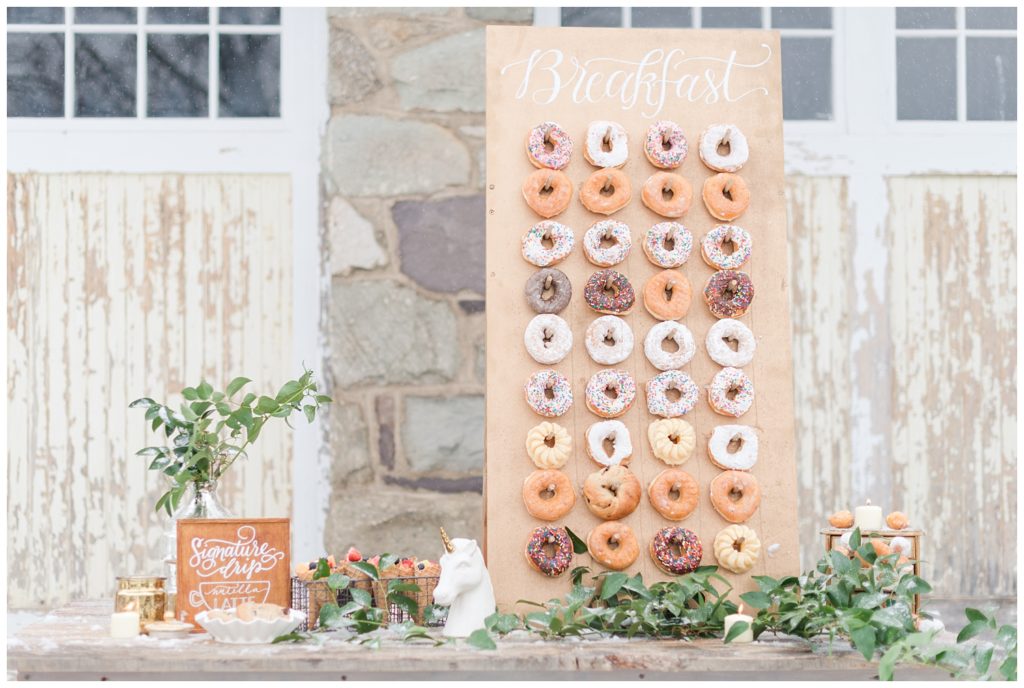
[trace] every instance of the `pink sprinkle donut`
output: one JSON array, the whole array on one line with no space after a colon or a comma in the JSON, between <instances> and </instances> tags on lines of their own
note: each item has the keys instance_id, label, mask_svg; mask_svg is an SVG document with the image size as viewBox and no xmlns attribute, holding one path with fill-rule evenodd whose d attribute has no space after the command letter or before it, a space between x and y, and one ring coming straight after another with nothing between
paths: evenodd
<instances>
[{"instance_id":1,"label":"pink sprinkle donut","mask_svg":"<svg viewBox=\"0 0 1024 688\"><path fill-rule=\"evenodd\" d=\"M548 168L562 171L568 164L573 150L573 143L571 137L556 122L546 121L531 129L527 137L526 146L529 159L532 164L539 168ZM550 144L553 149L549 151L546 144Z\"/></svg>"},{"instance_id":2,"label":"pink sprinkle donut","mask_svg":"<svg viewBox=\"0 0 1024 688\"><path fill-rule=\"evenodd\" d=\"M570 383L565 376L553 370L542 370L532 375L525 386L526 399L531 408L540 415L547 417L557 417L566 413L572 405L573 398ZM551 397L547 396L549 389Z\"/></svg>"},{"instance_id":3,"label":"pink sprinkle donut","mask_svg":"<svg viewBox=\"0 0 1024 688\"><path fill-rule=\"evenodd\" d=\"M631 376L623 370L609 369L600 371L590 378L587 385L585 395L587 407L594 413L604 418L615 418L624 414L632 407L636 394L636 385Z\"/></svg>"},{"instance_id":4,"label":"pink sprinkle donut","mask_svg":"<svg viewBox=\"0 0 1024 688\"><path fill-rule=\"evenodd\" d=\"M690 376L680 370L670 370L661 373L647 382L646 389L648 409L651 414L666 418L672 418L684 415L693 409L699 396L699 389ZM680 398L674 402L669 399L667 393L670 388L679 392Z\"/></svg>"},{"instance_id":5,"label":"pink sprinkle donut","mask_svg":"<svg viewBox=\"0 0 1024 688\"><path fill-rule=\"evenodd\" d=\"M734 225L717 225L702 239L702 256L707 264L719 270L735 270L741 267L750 257L752 249L752 240L749 233L741 227ZM727 254L723 249L723 244L728 241L733 247L732 252Z\"/></svg>"},{"instance_id":6,"label":"pink sprinkle donut","mask_svg":"<svg viewBox=\"0 0 1024 688\"><path fill-rule=\"evenodd\" d=\"M572 252L574 245L574 234L570 228L558 222L550 220L546 220L538 223L528 230L522 239L522 255L528 262L539 267L546 267L554 265L565 259ZM542 244L545 238L552 242L551 248L547 248Z\"/></svg>"},{"instance_id":7,"label":"pink sprinkle donut","mask_svg":"<svg viewBox=\"0 0 1024 688\"><path fill-rule=\"evenodd\" d=\"M646 134L644 146L645 155L652 165L664 169L673 169L679 167L685 158L688 150L686 139L682 129L672 121L662 120L651 125Z\"/></svg>"},{"instance_id":8,"label":"pink sprinkle donut","mask_svg":"<svg viewBox=\"0 0 1024 688\"><path fill-rule=\"evenodd\" d=\"M586 257L592 263L601 267L611 267L625 260L631 249L632 242L628 225L622 222L608 219L597 222L588 229L584 235L583 246ZM600 244L606 239L613 242L611 246L604 247Z\"/></svg>"},{"instance_id":9,"label":"pink sprinkle donut","mask_svg":"<svg viewBox=\"0 0 1024 688\"><path fill-rule=\"evenodd\" d=\"M712 409L719 414L735 417L739 417L748 411L754 400L754 387L747 375L740 368L726 367L717 373L708 389L709 403ZM730 391L735 393L733 399L728 398Z\"/></svg>"},{"instance_id":10,"label":"pink sprinkle donut","mask_svg":"<svg viewBox=\"0 0 1024 688\"><path fill-rule=\"evenodd\" d=\"M663 222L654 225L648 230L644 238L643 247L645 254L652 263L663 268L674 268L682 266L688 259L692 249L692 234L682 223L672 222ZM667 246L671 242L671 249Z\"/></svg>"}]
</instances>

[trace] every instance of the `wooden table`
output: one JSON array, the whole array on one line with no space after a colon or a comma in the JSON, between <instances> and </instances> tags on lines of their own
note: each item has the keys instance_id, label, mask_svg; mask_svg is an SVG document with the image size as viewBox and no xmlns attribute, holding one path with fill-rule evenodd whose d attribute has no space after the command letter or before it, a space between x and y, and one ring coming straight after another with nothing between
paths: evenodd
<instances>
[{"instance_id":1,"label":"wooden table","mask_svg":"<svg viewBox=\"0 0 1024 688\"><path fill-rule=\"evenodd\" d=\"M123 641L107 637L112 602L79 602L54 612L8 641L8 671L19 680L212 679L309 679L332 680L404 679L548 679L678 679L683 672L688 679L865 680L877 676L876 666L867 662L843 642L836 643L830 655L824 643L811 643L791 638L767 638L754 644L726 646L719 640L674 641L636 640L541 641L533 638L504 638L494 651L479 651L462 643L437 647L385 639L377 650L346 641L335 633L322 646L310 643L269 646L237 646L214 643L205 632L182 640L156 640L145 636ZM942 679L945 674L927 669L909 668L896 672L900 678Z\"/></svg>"}]
</instances>

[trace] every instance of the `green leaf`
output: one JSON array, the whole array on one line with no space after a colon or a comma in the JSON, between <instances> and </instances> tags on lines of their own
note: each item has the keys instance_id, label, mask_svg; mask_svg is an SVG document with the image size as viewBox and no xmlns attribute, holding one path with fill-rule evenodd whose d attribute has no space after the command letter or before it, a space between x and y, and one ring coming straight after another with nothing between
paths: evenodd
<instances>
[{"instance_id":1,"label":"green leaf","mask_svg":"<svg viewBox=\"0 0 1024 688\"><path fill-rule=\"evenodd\" d=\"M772 605L772 599L768 594L758 591L751 591L740 595L741 599L747 604L756 609L766 609Z\"/></svg>"},{"instance_id":2,"label":"green leaf","mask_svg":"<svg viewBox=\"0 0 1024 688\"><path fill-rule=\"evenodd\" d=\"M363 589L355 588L350 591L354 602L358 603L363 607L368 607L372 606L372 596L370 592Z\"/></svg>"},{"instance_id":3,"label":"green leaf","mask_svg":"<svg viewBox=\"0 0 1024 688\"><path fill-rule=\"evenodd\" d=\"M278 392L275 398L276 401L280 403L284 403L295 400L296 395L302 390L304 385L298 381L293 380L285 383Z\"/></svg>"},{"instance_id":4,"label":"green leaf","mask_svg":"<svg viewBox=\"0 0 1024 688\"><path fill-rule=\"evenodd\" d=\"M750 623L745 621L740 621L733 624L724 638L724 643L728 644L730 643L750 628Z\"/></svg>"},{"instance_id":5,"label":"green leaf","mask_svg":"<svg viewBox=\"0 0 1024 688\"><path fill-rule=\"evenodd\" d=\"M1011 625L1003 625L999 630L996 637L997 642L1004 647L1008 647L1011 643L1015 643L1017 635L1016 628Z\"/></svg>"},{"instance_id":6,"label":"green leaf","mask_svg":"<svg viewBox=\"0 0 1024 688\"><path fill-rule=\"evenodd\" d=\"M999 673L1008 681L1017 681L1017 660L1016 655L1014 655L1006 658L999 668Z\"/></svg>"},{"instance_id":7,"label":"green leaf","mask_svg":"<svg viewBox=\"0 0 1024 688\"><path fill-rule=\"evenodd\" d=\"M899 646L891 648L884 654L879 663L879 679L882 681L889 681L893 680L894 674L894 669L897 662L902 651Z\"/></svg>"},{"instance_id":8,"label":"green leaf","mask_svg":"<svg viewBox=\"0 0 1024 688\"><path fill-rule=\"evenodd\" d=\"M267 396L260 396L254 409L257 413L264 414L271 413L277 410L281 407L279 403L273 399Z\"/></svg>"},{"instance_id":9,"label":"green leaf","mask_svg":"<svg viewBox=\"0 0 1024 688\"><path fill-rule=\"evenodd\" d=\"M604 577L601 587L601 599L607 600L614 596L621 589L628 579L628 575L620 572L615 572Z\"/></svg>"},{"instance_id":10,"label":"green leaf","mask_svg":"<svg viewBox=\"0 0 1024 688\"><path fill-rule=\"evenodd\" d=\"M467 639L467 644L481 650L495 650L497 645L485 627L472 632Z\"/></svg>"},{"instance_id":11,"label":"green leaf","mask_svg":"<svg viewBox=\"0 0 1024 688\"><path fill-rule=\"evenodd\" d=\"M420 587L416 583L397 580L399 579L390 579L388 582L388 592L420 592Z\"/></svg>"},{"instance_id":12,"label":"green leaf","mask_svg":"<svg viewBox=\"0 0 1024 688\"><path fill-rule=\"evenodd\" d=\"M309 424L314 421L316 414L316 407L312 405L305 405L302 407L305 415Z\"/></svg>"},{"instance_id":13,"label":"green leaf","mask_svg":"<svg viewBox=\"0 0 1024 688\"><path fill-rule=\"evenodd\" d=\"M965 615L969 622L986 622L987 624L988 619L987 615L977 609L968 607L964 611Z\"/></svg>"},{"instance_id":14,"label":"green leaf","mask_svg":"<svg viewBox=\"0 0 1024 688\"><path fill-rule=\"evenodd\" d=\"M347 588L351 581L351 578L346 575L339 573L333 573L328 576L327 580L327 584L331 589L336 591Z\"/></svg>"},{"instance_id":15,"label":"green leaf","mask_svg":"<svg viewBox=\"0 0 1024 688\"><path fill-rule=\"evenodd\" d=\"M156 402L149 398L143 397L133 401L129 404L129 408L143 407L148 408L156 404Z\"/></svg>"},{"instance_id":16,"label":"green leaf","mask_svg":"<svg viewBox=\"0 0 1024 688\"><path fill-rule=\"evenodd\" d=\"M987 624L983 621L973 621L966 625L958 634L956 640L957 643L961 643L976 636L985 630Z\"/></svg>"},{"instance_id":17,"label":"green leaf","mask_svg":"<svg viewBox=\"0 0 1024 688\"><path fill-rule=\"evenodd\" d=\"M236 377L230 381L226 388L225 393L227 397L231 397L243 387L251 381L249 378L244 377Z\"/></svg>"},{"instance_id":18,"label":"green leaf","mask_svg":"<svg viewBox=\"0 0 1024 688\"><path fill-rule=\"evenodd\" d=\"M410 616L414 616L418 614L419 610L419 606L415 600L401 593L394 592L387 595L388 602L396 605L405 611Z\"/></svg>"},{"instance_id":19,"label":"green leaf","mask_svg":"<svg viewBox=\"0 0 1024 688\"><path fill-rule=\"evenodd\" d=\"M243 398L239 405L244 406L249 406L257 399L257 395L253 393L247 393Z\"/></svg>"},{"instance_id":20,"label":"green leaf","mask_svg":"<svg viewBox=\"0 0 1024 688\"><path fill-rule=\"evenodd\" d=\"M853 644L856 648L864 656L866 660L871 660L874 654L876 638L874 628L868 626L864 626L850 631L850 638Z\"/></svg>"},{"instance_id":21,"label":"green leaf","mask_svg":"<svg viewBox=\"0 0 1024 688\"><path fill-rule=\"evenodd\" d=\"M182 391L183 398L190 401L200 399L196 388L190 387L185 387Z\"/></svg>"},{"instance_id":22,"label":"green leaf","mask_svg":"<svg viewBox=\"0 0 1024 688\"><path fill-rule=\"evenodd\" d=\"M318 394L314 396L315 403L320 404L325 404L332 403L333 399L326 395Z\"/></svg>"},{"instance_id":23,"label":"green leaf","mask_svg":"<svg viewBox=\"0 0 1024 688\"><path fill-rule=\"evenodd\" d=\"M572 543L574 554L580 555L588 553L588 549L586 543L570 529L566 526L566 530Z\"/></svg>"},{"instance_id":24,"label":"green leaf","mask_svg":"<svg viewBox=\"0 0 1024 688\"><path fill-rule=\"evenodd\" d=\"M862 541L861 533L859 528L855 528L851 535L848 545L850 549L855 551L858 550L861 545Z\"/></svg>"},{"instance_id":25,"label":"green leaf","mask_svg":"<svg viewBox=\"0 0 1024 688\"><path fill-rule=\"evenodd\" d=\"M197 394L199 399L204 400L208 400L212 394L213 390L212 386L207 382L204 379L196 389Z\"/></svg>"},{"instance_id":26,"label":"green leaf","mask_svg":"<svg viewBox=\"0 0 1024 688\"><path fill-rule=\"evenodd\" d=\"M320 608L319 617L319 623L322 628L333 628L340 624L343 619L342 610L334 603L328 603Z\"/></svg>"},{"instance_id":27,"label":"green leaf","mask_svg":"<svg viewBox=\"0 0 1024 688\"><path fill-rule=\"evenodd\" d=\"M758 585L761 591L765 593L770 593L780 586L779 581L769 576L752 576L752 578Z\"/></svg>"},{"instance_id":28,"label":"green leaf","mask_svg":"<svg viewBox=\"0 0 1024 688\"><path fill-rule=\"evenodd\" d=\"M485 627L490 631L500 634L506 634L522 627L519 617L514 614L505 614L496 612L485 619Z\"/></svg>"},{"instance_id":29,"label":"green leaf","mask_svg":"<svg viewBox=\"0 0 1024 688\"><path fill-rule=\"evenodd\" d=\"M988 672L994 650L994 647L988 647L988 648L978 653L975 658L975 668L980 675L984 675Z\"/></svg>"},{"instance_id":30,"label":"green leaf","mask_svg":"<svg viewBox=\"0 0 1024 688\"><path fill-rule=\"evenodd\" d=\"M231 414L232 410L230 406L225 402L218 402L215 407L218 413L223 416L227 416Z\"/></svg>"},{"instance_id":31,"label":"green leaf","mask_svg":"<svg viewBox=\"0 0 1024 688\"><path fill-rule=\"evenodd\" d=\"M297 643L304 642L310 639L311 635L304 633L295 631L290 633L278 636L272 640L272 644L287 643L285 642Z\"/></svg>"},{"instance_id":32,"label":"green leaf","mask_svg":"<svg viewBox=\"0 0 1024 688\"><path fill-rule=\"evenodd\" d=\"M324 578L328 578L331 574L330 566L326 558L322 557L318 559L318 560L316 569L313 576L313 580L319 580Z\"/></svg>"}]
</instances>

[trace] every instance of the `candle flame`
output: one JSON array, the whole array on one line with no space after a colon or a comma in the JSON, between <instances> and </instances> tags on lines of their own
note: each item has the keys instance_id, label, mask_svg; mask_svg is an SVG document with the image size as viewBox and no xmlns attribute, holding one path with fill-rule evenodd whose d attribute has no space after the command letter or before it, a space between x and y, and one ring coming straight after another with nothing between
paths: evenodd
<instances>
[{"instance_id":1,"label":"candle flame","mask_svg":"<svg viewBox=\"0 0 1024 688\"><path fill-rule=\"evenodd\" d=\"M127 605L126 605L122 611L135 611L135 604L136 603L132 602Z\"/></svg>"},{"instance_id":2,"label":"candle flame","mask_svg":"<svg viewBox=\"0 0 1024 688\"><path fill-rule=\"evenodd\" d=\"M869 497L866 501L866 505L871 505L871 501Z\"/></svg>"},{"instance_id":3,"label":"candle flame","mask_svg":"<svg viewBox=\"0 0 1024 688\"><path fill-rule=\"evenodd\" d=\"M739 607L738 612L738 614L742 614L744 609L744 607L742 603Z\"/></svg>"}]
</instances>

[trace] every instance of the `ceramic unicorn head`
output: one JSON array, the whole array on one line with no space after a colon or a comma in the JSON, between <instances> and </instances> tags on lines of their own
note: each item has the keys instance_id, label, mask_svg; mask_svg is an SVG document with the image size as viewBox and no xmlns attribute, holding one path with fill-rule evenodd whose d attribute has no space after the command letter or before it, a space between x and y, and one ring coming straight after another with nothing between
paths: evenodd
<instances>
[{"instance_id":1,"label":"ceramic unicorn head","mask_svg":"<svg viewBox=\"0 0 1024 688\"><path fill-rule=\"evenodd\" d=\"M433 593L435 604L450 606L443 634L450 637L467 637L474 631L484 627L484 620L495 611L496 604L492 586L481 552L475 540L457 538L450 540L442 527L441 532L446 551L440 560L441 570L440 579Z\"/></svg>"}]
</instances>

